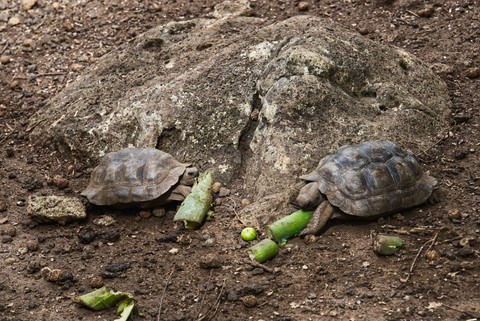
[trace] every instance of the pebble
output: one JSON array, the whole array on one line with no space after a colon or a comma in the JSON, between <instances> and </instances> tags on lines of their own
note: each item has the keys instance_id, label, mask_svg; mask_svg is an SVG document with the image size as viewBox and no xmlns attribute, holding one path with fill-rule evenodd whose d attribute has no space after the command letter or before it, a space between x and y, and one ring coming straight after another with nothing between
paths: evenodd
<instances>
[{"instance_id":1,"label":"pebble","mask_svg":"<svg viewBox=\"0 0 480 321\"><path fill-rule=\"evenodd\" d=\"M217 255L213 253L209 253L209 254L202 256L200 260L199 265L201 268L206 269L218 268L222 266L221 264L221 260L218 255Z\"/></svg>"},{"instance_id":2,"label":"pebble","mask_svg":"<svg viewBox=\"0 0 480 321\"><path fill-rule=\"evenodd\" d=\"M24 255L24 254L28 253L28 249L25 247L19 247L17 250L17 254L20 255Z\"/></svg>"},{"instance_id":3,"label":"pebble","mask_svg":"<svg viewBox=\"0 0 480 321\"><path fill-rule=\"evenodd\" d=\"M337 316L337 312L335 310L331 310L329 313L330 316L332 317L336 317Z\"/></svg>"},{"instance_id":4,"label":"pebble","mask_svg":"<svg viewBox=\"0 0 480 321\"><path fill-rule=\"evenodd\" d=\"M0 212L5 212L7 209L8 208L7 205L6 201L2 200L0 200Z\"/></svg>"},{"instance_id":5,"label":"pebble","mask_svg":"<svg viewBox=\"0 0 480 321\"><path fill-rule=\"evenodd\" d=\"M147 210L143 210L139 212L138 215L140 217L143 219L149 219L152 215L151 211Z\"/></svg>"},{"instance_id":6,"label":"pebble","mask_svg":"<svg viewBox=\"0 0 480 321\"><path fill-rule=\"evenodd\" d=\"M81 71L84 67L82 64L75 63L71 65L71 67L72 71L77 72Z\"/></svg>"},{"instance_id":7,"label":"pebble","mask_svg":"<svg viewBox=\"0 0 480 321\"><path fill-rule=\"evenodd\" d=\"M1 226L0 227L0 234L3 235L7 235L13 237L16 235L16 227L11 224L8 223Z\"/></svg>"},{"instance_id":8,"label":"pebble","mask_svg":"<svg viewBox=\"0 0 480 321\"><path fill-rule=\"evenodd\" d=\"M433 5L429 4L428 3L425 7L417 11L417 14L421 17L423 17L428 18L432 16L434 12L434 8Z\"/></svg>"},{"instance_id":9,"label":"pebble","mask_svg":"<svg viewBox=\"0 0 480 321\"><path fill-rule=\"evenodd\" d=\"M308 11L309 9L309 3L305 1L300 1L297 6L298 10L301 11Z\"/></svg>"},{"instance_id":10,"label":"pebble","mask_svg":"<svg viewBox=\"0 0 480 321\"><path fill-rule=\"evenodd\" d=\"M21 2L20 6L22 10L27 11L29 10L36 4L37 0L21 0Z\"/></svg>"},{"instance_id":11,"label":"pebble","mask_svg":"<svg viewBox=\"0 0 480 321\"><path fill-rule=\"evenodd\" d=\"M152 214L155 218L156 217L160 218L165 217L166 213L166 210L162 207L157 207L159 208L155 208L152 210Z\"/></svg>"},{"instance_id":12,"label":"pebble","mask_svg":"<svg viewBox=\"0 0 480 321\"><path fill-rule=\"evenodd\" d=\"M102 226L106 227L112 225L116 223L116 221L112 216L106 215L101 215L93 220L93 223L98 226Z\"/></svg>"},{"instance_id":13,"label":"pebble","mask_svg":"<svg viewBox=\"0 0 480 321\"><path fill-rule=\"evenodd\" d=\"M251 204L251 201L249 199L245 198L244 197L241 201L242 208L243 207L245 207Z\"/></svg>"},{"instance_id":14,"label":"pebble","mask_svg":"<svg viewBox=\"0 0 480 321\"><path fill-rule=\"evenodd\" d=\"M33 274L41 270L41 266L39 262L35 261L30 261L28 264L26 269L28 274Z\"/></svg>"},{"instance_id":15,"label":"pebble","mask_svg":"<svg viewBox=\"0 0 480 321\"><path fill-rule=\"evenodd\" d=\"M215 193L219 193L220 189L221 189L222 185L220 182L216 182L212 184L212 192Z\"/></svg>"},{"instance_id":16,"label":"pebble","mask_svg":"<svg viewBox=\"0 0 480 321\"><path fill-rule=\"evenodd\" d=\"M221 187L218 193L218 196L221 197L225 197L230 195L231 191L229 189L222 187Z\"/></svg>"},{"instance_id":17,"label":"pebble","mask_svg":"<svg viewBox=\"0 0 480 321\"><path fill-rule=\"evenodd\" d=\"M480 77L480 67L474 67L467 69L466 74L467 77L471 79L475 79Z\"/></svg>"},{"instance_id":18,"label":"pebble","mask_svg":"<svg viewBox=\"0 0 480 321\"><path fill-rule=\"evenodd\" d=\"M38 240L28 240L26 243L26 248L31 252L37 251L39 248L39 244Z\"/></svg>"},{"instance_id":19,"label":"pebble","mask_svg":"<svg viewBox=\"0 0 480 321\"><path fill-rule=\"evenodd\" d=\"M170 254L176 254L180 251L179 250L178 248L173 248L168 251Z\"/></svg>"},{"instance_id":20,"label":"pebble","mask_svg":"<svg viewBox=\"0 0 480 321\"><path fill-rule=\"evenodd\" d=\"M7 23L8 25L13 26L20 24L20 18L18 16L14 16L10 18Z\"/></svg>"},{"instance_id":21,"label":"pebble","mask_svg":"<svg viewBox=\"0 0 480 321\"><path fill-rule=\"evenodd\" d=\"M6 55L2 55L1 57L0 55L0 63L4 65L5 65L11 62L12 58L10 56Z\"/></svg>"},{"instance_id":22,"label":"pebble","mask_svg":"<svg viewBox=\"0 0 480 321\"><path fill-rule=\"evenodd\" d=\"M447 215L450 220L457 220L461 218L461 214L459 210L460 209L454 208L449 210Z\"/></svg>"},{"instance_id":23,"label":"pebble","mask_svg":"<svg viewBox=\"0 0 480 321\"><path fill-rule=\"evenodd\" d=\"M15 263L16 261L16 259L12 257L5 259L5 261L4 261L6 265L11 265Z\"/></svg>"},{"instance_id":24,"label":"pebble","mask_svg":"<svg viewBox=\"0 0 480 321\"><path fill-rule=\"evenodd\" d=\"M69 184L69 180L64 178L60 175L55 175L52 180L53 185L54 185L59 189L63 189L67 188Z\"/></svg>"},{"instance_id":25,"label":"pebble","mask_svg":"<svg viewBox=\"0 0 480 321\"><path fill-rule=\"evenodd\" d=\"M433 250L430 250L426 252L425 256L428 261L436 261L434 260L438 259L439 255L437 251Z\"/></svg>"},{"instance_id":26,"label":"pebble","mask_svg":"<svg viewBox=\"0 0 480 321\"><path fill-rule=\"evenodd\" d=\"M93 277L90 281L90 287L93 288L100 288L105 285L105 283L102 277Z\"/></svg>"},{"instance_id":27,"label":"pebble","mask_svg":"<svg viewBox=\"0 0 480 321\"><path fill-rule=\"evenodd\" d=\"M242 296L241 300L244 306L250 308L255 307L257 304L257 300L255 296L251 295L248 295L243 297Z\"/></svg>"},{"instance_id":28,"label":"pebble","mask_svg":"<svg viewBox=\"0 0 480 321\"><path fill-rule=\"evenodd\" d=\"M318 239L318 237L312 234L309 234L304 237L304 242L307 246L308 245L315 243Z\"/></svg>"}]
</instances>

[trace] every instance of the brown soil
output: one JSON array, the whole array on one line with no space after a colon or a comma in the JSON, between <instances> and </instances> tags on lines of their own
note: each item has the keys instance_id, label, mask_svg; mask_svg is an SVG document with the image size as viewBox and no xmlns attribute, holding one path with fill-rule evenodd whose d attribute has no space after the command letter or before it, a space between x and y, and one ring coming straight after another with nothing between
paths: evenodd
<instances>
[{"instance_id":1,"label":"brown soil","mask_svg":"<svg viewBox=\"0 0 480 321\"><path fill-rule=\"evenodd\" d=\"M377 41L402 47L418 56L435 69L448 85L453 104L450 131L438 139L438 144L419 155L423 164L439 181L440 202L372 222L332 222L315 243L309 244L298 238L291 241L275 259L266 263L266 268L248 263L246 249L249 245L239 239L241 224L235 217L243 194L233 188L229 197L219 198L215 217L200 229L177 238L178 229L172 223L172 211L162 218L132 212L118 212L90 209L88 221L65 226L33 223L26 213L26 201L29 195L77 195L88 183L88 168L52 150L40 150L29 140L26 128L29 117L49 99L76 78L82 69L110 50L152 27L170 21L210 15L217 1L208 0L124 1L79 0L54 2L39 0L30 11L23 11L17 1L0 0L0 182L0 228L2 232L0 247L0 320L114 320L114 311L93 312L80 307L71 301L71 296L92 291L92 281L102 277L105 284L120 291L130 291L135 297L147 320L431 320L463 320L480 318L480 258L480 186L479 138L480 46L480 2L471 0L421 1L414 0L338 1L252 1L254 15L278 21L297 14L317 15L339 23ZM379 232L399 234L406 240L406 247L392 257L377 257L371 249L371 236ZM39 270L44 267L63 270L63 278L54 283L46 281ZM110 227L96 226L92 221L101 214L111 214L118 222ZM56 175L68 180L69 187L46 183ZM13 15L19 18L18 24L6 23ZM409 281L403 282L412 269Z\"/></svg>"}]
</instances>

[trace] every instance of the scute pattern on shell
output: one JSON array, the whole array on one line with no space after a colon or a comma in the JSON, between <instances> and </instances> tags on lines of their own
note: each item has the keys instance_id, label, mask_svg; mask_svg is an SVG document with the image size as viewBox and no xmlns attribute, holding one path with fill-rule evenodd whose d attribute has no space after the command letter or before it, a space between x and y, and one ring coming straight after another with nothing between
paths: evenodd
<instances>
[{"instance_id":1,"label":"scute pattern on shell","mask_svg":"<svg viewBox=\"0 0 480 321\"><path fill-rule=\"evenodd\" d=\"M169 191L174 185L178 183L186 168L190 164L183 164L174 159L170 154L153 148L127 148L116 152L111 152L104 156L97 167L93 170L89 185L81 194L87 197L90 202L97 205L109 205L135 203L147 202L157 198Z\"/></svg>"},{"instance_id":2,"label":"scute pattern on shell","mask_svg":"<svg viewBox=\"0 0 480 321\"><path fill-rule=\"evenodd\" d=\"M434 178L423 172L415 156L409 151L405 151L389 141L369 141L356 145L347 145L342 147L334 154L329 155L323 158L314 172L303 177L307 180L313 177L318 181L320 191L326 196L330 203L348 214L358 216L371 216L383 214L404 208L409 208L425 202L430 196L436 183Z\"/></svg>"}]
</instances>

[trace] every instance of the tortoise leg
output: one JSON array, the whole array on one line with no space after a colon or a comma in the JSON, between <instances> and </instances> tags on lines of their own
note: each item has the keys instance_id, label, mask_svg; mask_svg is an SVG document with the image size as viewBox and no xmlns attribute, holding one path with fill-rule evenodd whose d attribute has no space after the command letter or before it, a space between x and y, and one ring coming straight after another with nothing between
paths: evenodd
<instances>
[{"instance_id":1,"label":"tortoise leg","mask_svg":"<svg viewBox=\"0 0 480 321\"><path fill-rule=\"evenodd\" d=\"M317 235L323 227L324 227L328 220L332 217L334 210L333 206L327 201L323 201L317 208L313 214L312 218L307 226L300 234L300 236L304 236L310 234Z\"/></svg>"}]
</instances>

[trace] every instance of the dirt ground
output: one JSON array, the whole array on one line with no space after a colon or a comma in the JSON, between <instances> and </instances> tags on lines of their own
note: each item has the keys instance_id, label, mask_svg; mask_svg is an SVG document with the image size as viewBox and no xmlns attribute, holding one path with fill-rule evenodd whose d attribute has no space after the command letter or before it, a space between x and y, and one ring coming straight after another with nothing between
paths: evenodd
<instances>
[{"instance_id":1,"label":"dirt ground","mask_svg":"<svg viewBox=\"0 0 480 321\"><path fill-rule=\"evenodd\" d=\"M243 225L234 216L241 206L242 192L229 185L230 195L218 198L214 217L199 230L183 234L172 222L174 212L170 209L165 217L150 216L146 213L90 209L88 221L62 225L33 223L25 211L29 195L78 195L88 182L89 168L65 155L35 147L26 130L29 117L102 55L152 27L169 21L211 16L216 0L123 1L101 0L19 1L0 0L0 231L0 320L114 320L114 309L94 313L72 302L71 296L85 293L102 284L134 295L146 320L480 320L480 216L480 162L477 157L480 152L480 2L469 0L422 1L408 0L374 0L252 1L253 15L278 21L297 14L316 15L335 21L372 39L404 48L429 63L447 83L452 101L451 127L436 144L419 155L422 164L439 182L440 202L370 222L331 222L315 242L308 244L299 238L292 240L275 259L262 266L251 265L245 251L250 246L238 237ZM392 257L379 257L372 252L371 239L377 233L392 233L405 239L406 247ZM102 214L111 215L117 222L105 228L92 222ZM62 270L60 277L46 280L40 271L45 267Z\"/></svg>"}]
</instances>

